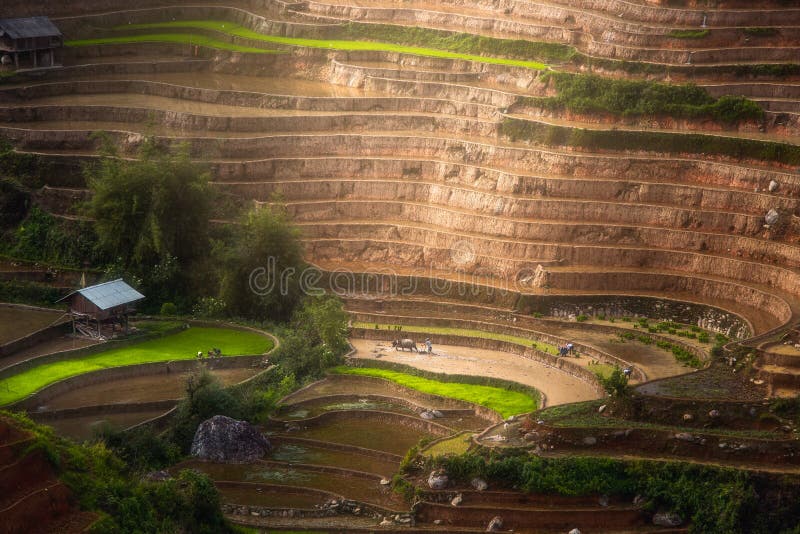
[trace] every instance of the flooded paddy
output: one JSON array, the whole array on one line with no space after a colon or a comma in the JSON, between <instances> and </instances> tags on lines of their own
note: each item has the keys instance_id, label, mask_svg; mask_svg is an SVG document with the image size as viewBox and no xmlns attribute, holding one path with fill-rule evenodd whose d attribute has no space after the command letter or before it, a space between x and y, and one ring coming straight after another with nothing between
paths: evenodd
<instances>
[{"instance_id":1,"label":"flooded paddy","mask_svg":"<svg viewBox=\"0 0 800 534\"><path fill-rule=\"evenodd\" d=\"M124 429L151 419L166 412L162 410L151 410L127 413L84 416L42 421L42 424L53 427L57 434L79 441L89 440L94 437L96 431L106 424L116 429ZM36 412L29 414L36 421Z\"/></svg>"},{"instance_id":2,"label":"flooded paddy","mask_svg":"<svg viewBox=\"0 0 800 534\"><path fill-rule=\"evenodd\" d=\"M319 472L298 467L277 466L259 462L248 464L224 464L191 460L173 467L171 471L176 472L184 468L195 469L206 474L216 481L229 481L261 483L279 485L308 487L344 496L348 498L396 510L406 509L401 497L388 488L380 484L380 477L368 478L337 473Z\"/></svg>"},{"instance_id":3,"label":"flooded paddy","mask_svg":"<svg viewBox=\"0 0 800 534\"><path fill-rule=\"evenodd\" d=\"M374 473L388 478L398 469L399 463L349 451L341 451L319 447L303 443L297 443L285 442L278 439L276 444L273 440L274 447L269 457L272 461L343 467L359 471Z\"/></svg>"},{"instance_id":4,"label":"flooded paddy","mask_svg":"<svg viewBox=\"0 0 800 534\"><path fill-rule=\"evenodd\" d=\"M31 347L14 353L6 357L0 358L0 370L26 360L49 354L76 349L99 343L99 341L90 339L73 337L66 335L39 343Z\"/></svg>"},{"instance_id":5,"label":"flooded paddy","mask_svg":"<svg viewBox=\"0 0 800 534\"><path fill-rule=\"evenodd\" d=\"M51 324L64 314L60 311L49 311L19 307L0 306L0 344L2 344L18 339L47 326Z\"/></svg>"},{"instance_id":6,"label":"flooded paddy","mask_svg":"<svg viewBox=\"0 0 800 534\"><path fill-rule=\"evenodd\" d=\"M97 77L80 77L70 78L71 81L92 80L138 80L164 83L182 86L216 90L252 92L277 95L319 97L360 97L381 94L376 92L346 86L336 85L326 82L301 78L283 77L265 77L217 73L200 71L196 72L154 73L150 74L122 74L104 75Z\"/></svg>"},{"instance_id":7,"label":"flooded paddy","mask_svg":"<svg viewBox=\"0 0 800 534\"><path fill-rule=\"evenodd\" d=\"M222 485L218 488L223 502L240 505L257 506L272 508L289 508L312 509L317 505L324 503L327 499L323 496L300 492L294 492L287 488L276 491L268 490L258 486L249 487L243 486Z\"/></svg>"},{"instance_id":8,"label":"flooded paddy","mask_svg":"<svg viewBox=\"0 0 800 534\"><path fill-rule=\"evenodd\" d=\"M423 437L434 437L431 433L404 425L378 421L377 417L373 420L365 419L339 420L321 424L316 427L302 429L292 433L293 436L349 445L387 452L402 456Z\"/></svg>"},{"instance_id":9,"label":"flooded paddy","mask_svg":"<svg viewBox=\"0 0 800 534\"><path fill-rule=\"evenodd\" d=\"M185 395L186 382L191 372L159 374L112 380L71 390L48 401L47 410L56 410L106 404L121 404L179 399ZM238 383L258 373L264 369L244 368L213 370L212 374L225 385L230 385Z\"/></svg>"},{"instance_id":10,"label":"flooded paddy","mask_svg":"<svg viewBox=\"0 0 800 534\"><path fill-rule=\"evenodd\" d=\"M378 395L406 400L424 408L451 409L459 408L464 409L471 408L470 404L453 399L438 398L394 385L386 380L369 377L341 375L332 375L322 381L318 382L286 399L287 403L294 404L330 395L351 395L355 397L362 395ZM351 340L355 344L359 340Z\"/></svg>"},{"instance_id":11,"label":"flooded paddy","mask_svg":"<svg viewBox=\"0 0 800 534\"><path fill-rule=\"evenodd\" d=\"M332 400L324 398L320 398L312 401L306 402L299 406L288 406L280 413L280 417L287 420L313 417L329 411L364 410L371 410L391 412L407 415L416 415L416 412L403 404L387 401L364 398L360 399L355 397L351 400Z\"/></svg>"}]
</instances>

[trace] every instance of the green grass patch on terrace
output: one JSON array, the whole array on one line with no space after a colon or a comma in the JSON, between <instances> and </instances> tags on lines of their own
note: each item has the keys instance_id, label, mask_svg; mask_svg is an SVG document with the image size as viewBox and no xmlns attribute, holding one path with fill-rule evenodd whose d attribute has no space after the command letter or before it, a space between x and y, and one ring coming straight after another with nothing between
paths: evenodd
<instances>
[{"instance_id":1,"label":"green grass patch on terrace","mask_svg":"<svg viewBox=\"0 0 800 534\"><path fill-rule=\"evenodd\" d=\"M261 354L271 349L274 344L272 339L254 332L220 328L193 327L179 333L148 341L68 360L44 364L9 377L0 381L0 406L20 400L29 395L54 382L78 375L107 368L166 361L194 359L198 351L206 352L213 347L221 348L223 356Z\"/></svg>"},{"instance_id":2,"label":"green grass patch on terrace","mask_svg":"<svg viewBox=\"0 0 800 534\"><path fill-rule=\"evenodd\" d=\"M627 151L642 151L672 154L697 154L718 155L732 158L736 160L746 160L776 162L791 165L800 165L800 145L720 135L645 131L641 130L596 130L549 124L537 121L509 118L505 119L501 125L501 134L512 141L527 141L546 146L561 146L592 150Z\"/></svg>"},{"instance_id":3,"label":"green grass patch on terrace","mask_svg":"<svg viewBox=\"0 0 800 534\"><path fill-rule=\"evenodd\" d=\"M251 40L287 46L293 46L351 51L383 51L449 59L456 59L542 70L547 68L546 64L536 61L486 56L443 49L404 45L388 42L363 40L319 39L277 36L259 33L234 23L210 20L195 20L193 21L175 21L159 23L138 24L119 26L116 30L153 30L174 28L195 29L219 32ZM392 34L388 33L382 39L391 38ZM373 37L380 37L379 33ZM465 45L460 45L466 48L470 49ZM485 50L485 46L479 49Z\"/></svg>"},{"instance_id":4,"label":"green grass patch on terrace","mask_svg":"<svg viewBox=\"0 0 800 534\"><path fill-rule=\"evenodd\" d=\"M423 454L430 457L451 454L457 455L466 453L472 442L472 433L468 432L464 433L460 433L454 436L437 442L423 451Z\"/></svg>"},{"instance_id":5,"label":"green grass patch on terrace","mask_svg":"<svg viewBox=\"0 0 800 534\"><path fill-rule=\"evenodd\" d=\"M386 379L405 387L425 393L464 401L483 406L495 411L504 417L534 411L538 406L538 399L518 391L513 391L499 387L455 382L445 382L392 370L372 367L351 367L342 366L334 368L331 372L339 374L373 377Z\"/></svg>"},{"instance_id":6,"label":"green grass patch on terrace","mask_svg":"<svg viewBox=\"0 0 800 534\"><path fill-rule=\"evenodd\" d=\"M555 406L546 408L534 415L549 424L560 427L591 428L626 428L663 430L675 432L701 433L715 435L750 438L778 439L784 437L775 431L763 430L750 430L719 428L707 428L683 427L605 416L597 412L599 406L606 403L607 399L596 400Z\"/></svg>"},{"instance_id":7,"label":"green grass patch on terrace","mask_svg":"<svg viewBox=\"0 0 800 534\"><path fill-rule=\"evenodd\" d=\"M673 29L667 34L669 37L683 39L698 39L706 37L710 34L710 30L706 29Z\"/></svg>"},{"instance_id":8,"label":"green grass patch on terrace","mask_svg":"<svg viewBox=\"0 0 800 534\"><path fill-rule=\"evenodd\" d=\"M565 109L578 113L607 113L623 117L664 115L683 118L710 118L721 124L733 125L743 121L764 119L764 111L757 103L743 97L725 96L715 99L705 89L692 84L667 84L644 80L613 79L591 74L580 74L561 72L550 72L543 75L542 80L551 81L558 95L551 97L520 97L517 102L523 105L541 106L550 109Z\"/></svg>"},{"instance_id":9,"label":"green grass patch on terrace","mask_svg":"<svg viewBox=\"0 0 800 534\"><path fill-rule=\"evenodd\" d=\"M533 340L523 337L500 333L488 332L480 330L437 326L405 325L399 325L378 323L379 329L394 331L395 327L402 326L402 331L396 333L398 337L402 337L403 332L436 335L453 335L476 338L497 340L533 348L542 352L553 355L558 355L557 347L543 342ZM362 322L353 322L353 328L374 329L376 323Z\"/></svg>"},{"instance_id":10,"label":"green grass patch on terrace","mask_svg":"<svg viewBox=\"0 0 800 534\"><path fill-rule=\"evenodd\" d=\"M280 51L267 49L243 46L230 43L199 34L185 33L152 33L154 34L106 37L65 41L65 46L72 47L79 47L99 45L138 43L170 43L202 46L209 48L245 53L264 54L272 54L281 53Z\"/></svg>"}]
</instances>

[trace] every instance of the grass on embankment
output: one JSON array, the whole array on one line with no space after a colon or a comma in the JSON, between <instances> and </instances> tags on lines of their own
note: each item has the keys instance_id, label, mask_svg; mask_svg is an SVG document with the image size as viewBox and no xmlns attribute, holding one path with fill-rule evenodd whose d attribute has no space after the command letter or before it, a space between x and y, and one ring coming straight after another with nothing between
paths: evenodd
<instances>
[{"instance_id":1,"label":"grass on embankment","mask_svg":"<svg viewBox=\"0 0 800 534\"><path fill-rule=\"evenodd\" d=\"M73 47L116 44L141 43L169 43L195 45L216 49L238 52L262 54L273 54L280 53L279 51L238 45L211 38L200 34L182 33L158 33L153 34L83 39L66 41L64 46Z\"/></svg>"},{"instance_id":2,"label":"grass on embankment","mask_svg":"<svg viewBox=\"0 0 800 534\"><path fill-rule=\"evenodd\" d=\"M118 30L138 30L179 28L215 31L255 41L283 45L351 51L383 51L449 59L456 59L542 70L548 68L545 64L535 61L486 56L443 49L404 45L381 41L329 39L317 39L279 36L259 33L239 25L230 22L207 20L197 20L193 21L176 21L157 23L126 25L114 28ZM104 39L92 39L81 41L71 41L66 44L73 46L80 46L84 44L103 44L96 42ZM112 39L127 39L127 37L113 37ZM485 48L479 48L482 52Z\"/></svg>"},{"instance_id":3,"label":"grass on embankment","mask_svg":"<svg viewBox=\"0 0 800 534\"><path fill-rule=\"evenodd\" d=\"M193 327L177 334L74 359L44 364L0 381L0 406L20 400L46 386L57 381L82 374L107 368L155 362L194 359L198 351L205 352L214 347L220 348L223 356L257 354L261 354L272 348L274 344L272 339L253 332L219 328Z\"/></svg>"},{"instance_id":4,"label":"grass on embankment","mask_svg":"<svg viewBox=\"0 0 800 534\"><path fill-rule=\"evenodd\" d=\"M507 342L527 347L531 347L545 353L553 355L558 355L558 350L554 345L532 340L524 337L478 330L436 326L400 325L377 323L380 330L388 329L395 332L394 327L402 326L402 331L396 333L398 337L402 337L403 332L436 335L452 335L484 339L489 339ZM353 328L373 329L376 323L362 322L353 322Z\"/></svg>"},{"instance_id":5,"label":"grass on embankment","mask_svg":"<svg viewBox=\"0 0 800 534\"><path fill-rule=\"evenodd\" d=\"M506 118L501 125L501 135L512 141L528 141L539 145L569 147L588 150L625 151L642 151L666 154L699 154L725 156L737 160L751 160L783 163L789 165L800 165L800 145L723 135L633 130L596 130L550 124L543 122L513 118Z\"/></svg>"},{"instance_id":6,"label":"grass on embankment","mask_svg":"<svg viewBox=\"0 0 800 534\"><path fill-rule=\"evenodd\" d=\"M389 380L405 387L425 393L464 401L483 406L495 411L505 417L522 413L526 413L536 410L538 406L537 400L523 393L492 386L459 383L443 382L390 370L366 367L357 368L341 366L333 369L333 373L381 378Z\"/></svg>"}]
</instances>

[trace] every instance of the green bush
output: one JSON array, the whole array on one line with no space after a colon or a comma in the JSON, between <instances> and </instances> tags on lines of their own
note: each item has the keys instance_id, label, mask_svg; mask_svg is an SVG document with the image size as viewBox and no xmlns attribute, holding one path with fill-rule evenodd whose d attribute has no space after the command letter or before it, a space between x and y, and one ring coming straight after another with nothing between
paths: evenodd
<instances>
[{"instance_id":1,"label":"green bush","mask_svg":"<svg viewBox=\"0 0 800 534\"><path fill-rule=\"evenodd\" d=\"M576 321L579 322L584 322L588 320L588 316L584 314L581 314L576 317Z\"/></svg>"},{"instance_id":2,"label":"green bush","mask_svg":"<svg viewBox=\"0 0 800 534\"><path fill-rule=\"evenodd\" d=\"M743 33L746 35L756 37L762 37L773 36L778 34L778 29L773 27L747 27L742 29Z\"/></svg>"},{"instance_id":3,"label":"green bush","mask_svg":"<svg viewBox=\"0 0 800 534\"><path fill-rule=\"evenodd\" d=\"M708 343L709 341L709 334L706 332L702 332L698 335L697 339L702 343Z\"/></svg>"},{"instance_id":4,"label":"green bush","mask_svg":"<svg viewBox=\"0 0 800 534\"><path fill-rule=\"evenodd\" d=\"M725 125L733 125L743 121L764 119L764 112L757 103L742 97L724 96L716 100L704 89L693 84L672 85L642 80L632 80L608 78L590 74L580 74L561 72L548 72L542 79L552 80L557 94L553 97L519 97L518 104L540 106L551 109L565 109L582 114L601 113L622 116L653 116L662 115L688 119L711 118ZM550 132L554 139L567 135Z\"/></svg>"},{"instance_id":5,"label":"green bush","mask_svg":"<svg viewBox=\"0 0 800 534\"><path fill-rule=\"evenodd\" d=\"M165 316L173 316L177 315L177 308L175 304L171 302L166 302L162 304L160 311L160 315Z\"/></svg>"},{"instance_id":6,"label":"green bush","mask_svg":"<svg viewBox=\"0 0 800 534\"><path fill-rule=\"evenodd\" d=\"M546 146L566 146L589 150L628 151L636 150L672 154L700 154L725 156L733 159L783 163L789 165L800 165L800 145L726 136L626 130L592 130L549 124L532 120L517 119L508 117L501 124L501 134L513 141L523 140Z\"/></svg>"},{"instance_id":7,"label":"green bush","mask_svg":"<svg viewBox=\"0 0 800 534\"><path fill-rule=\"evenodd\" d=\"M628 383L628 376L625 375L620 367L615 366L613 371L607 376L598 375L598 380L608 394L613 397L620 398L628 396L631 391L631 389Z\"/></svg>"},{"instance_id":8,"label":"green bush","mask_svg":"<svg viewBox=\"0 0 800 534\"><path fill-rule=\"evenodd\" d=\"M687 29L674 29L667 34L669 37L683 39L698 39L706 37L710 34L710 30L706 29L695 30Z\"/></svg>"}]
</instances>

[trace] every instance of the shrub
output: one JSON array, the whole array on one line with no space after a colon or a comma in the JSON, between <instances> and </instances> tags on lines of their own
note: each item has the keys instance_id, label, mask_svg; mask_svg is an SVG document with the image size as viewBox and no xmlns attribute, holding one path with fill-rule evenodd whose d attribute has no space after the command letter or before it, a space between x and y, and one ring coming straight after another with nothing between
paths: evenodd
<instances>
[{"instance_id":1,"label":"shrub","mask_svg":"<svg viewBox=\"0 0 800 534\"><path fill-rule=\"evenodd\" d=\"M709 341L709 334L706 332L702 332L698 335L697 339L702 343L708 343Z\"/></svg>"},{"instance_id":2,"label":"shrub","mask_svg":"<svg viewBox=\"0 0 800 534\"><path fill-rule=\"evenodd\" d=\"M160 315L165 316L173 316L177 315L177 308L175 304L171 302L166 302L162 304L160 311Z\"/></svg>"},{"instance_id":3,"label":"shrub","mask_svg":"<svg viewBox=\"0 0 800 534\"><path fill-rule=\"evenodd\" d=\"M601 384L607 393L613 397L619 398L628 396L632 390L628 384L628 378L618 366L615 366L614 370L606 377L598 375L598 379Z\"/></svg>"},{"instance_id":4,"label":"shrub","mask_svg":"<svg viewBox=\"0 0 800 534\"><path fill-rule=\"evenodd\" d=\"M588 316L584 314L581 314L576 317L576 321L579 322L583 322L588 320Z\"/></svg>"},{"instance_id":5,"label":"shrub","mask_svg":"<svg viewBox=\"0 0 800 534\"><path fill-rule=\"evenodd\" d=\"M710 34L710 30L706 29L695 30L683 29L674 29L667 34L669 37L683 39L698 39L706 37Z\"/></svg>"}]
</instances>

